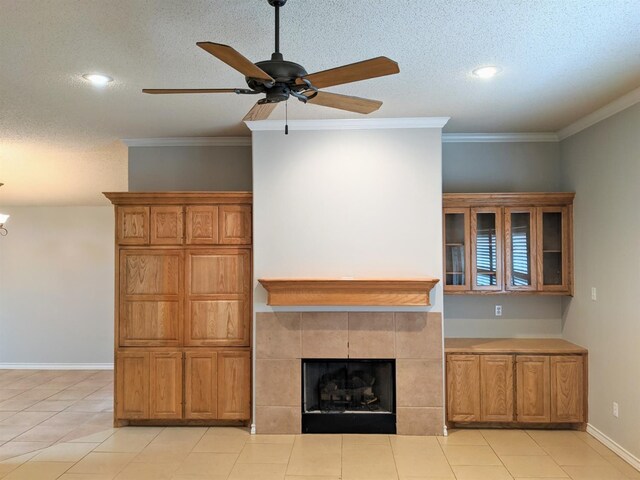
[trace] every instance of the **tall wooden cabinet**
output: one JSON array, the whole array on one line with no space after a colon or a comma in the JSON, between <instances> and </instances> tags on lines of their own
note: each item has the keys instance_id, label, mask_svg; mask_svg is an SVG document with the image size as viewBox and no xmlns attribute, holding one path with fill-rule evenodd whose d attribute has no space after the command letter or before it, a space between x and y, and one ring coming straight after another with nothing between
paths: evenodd
<instances>
[{"instance_id":1,"label":"tall wooden cabinet","mask_svg":"<svg viewBox=\"0 0 640 480\"><path fill-rule=\"evenodd\" d=\"M223 420L249 420L251 391L251 255L251 194L243 192L151 192L147 193L105 193L116 209L115 387L114 423L119 426L131 422L208 423Z\"/></svg>"},{"instance_id":2,"label":"tall wooden cabinet","mask_svg":"<svg viewBox=\"0 0 640 480\"><path fill-rule=\"evenodd\" d=\"M443 209L445 294L524 294L573 295L572 244L572 204L575 193L445 193L443 197Z\"/></svg>"}]
</instances>

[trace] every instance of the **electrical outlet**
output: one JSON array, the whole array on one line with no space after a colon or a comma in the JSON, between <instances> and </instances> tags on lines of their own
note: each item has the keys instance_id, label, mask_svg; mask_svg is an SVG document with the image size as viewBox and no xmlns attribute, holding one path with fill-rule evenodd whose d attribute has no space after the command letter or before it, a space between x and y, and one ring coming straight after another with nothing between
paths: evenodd
<instances>
[{"instance_id":1,"label":"electrical outlet","mask_svg":"<svg viewBox=\"0 0 640 480\"><path fill-rule=\"evenodd\" d=\"M613 402L613 412L612 412L614 417L618 418L619 416L619 407L617 402Z\"/></svg>"},{"instance_id":2,"label":"electrical outlet","mask_svg":"<svg viewBox=\"0 0 640 480\"><path fill-rule=\"evenodd\" d=\"M592 301L596 301L597 299L597 292L596 287L592 287L591 290L591 299Z\"/></svg>"},{"instance_id":3,"label":"electrical outlet","mask_svg":"<svg viewBox=\"0 0 640 480\"><path fill-rule=\"evenodd\" d=\"M495 305L495 316L502 316L502 305Z\"/></svg>"}]
</instances>

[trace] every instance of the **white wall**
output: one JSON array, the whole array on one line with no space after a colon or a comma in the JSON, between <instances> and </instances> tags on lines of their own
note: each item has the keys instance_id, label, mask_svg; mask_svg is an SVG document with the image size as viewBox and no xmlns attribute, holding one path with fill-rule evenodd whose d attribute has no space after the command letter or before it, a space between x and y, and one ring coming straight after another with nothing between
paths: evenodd
<instances>
[{"instance_id":1,"label":"white wall","mask_svg":"<svg viewBox=\"0 0 640 480\"><path fill-rule=\"evenodd\" d=\"M640 318L638 306L638 283L640 272L640 103L621 112L563 141L561 145L563 175L566 188L576 191L574 222L575 266L575 297L566 302L564 338L589 348L589 423L640 458ZM612 405L614 401L619 403L620 418L612 416ZM591 301L591 287L597 287L597 301Z\"/></svg>"},{"instance_id":2,"label":"white wall","mask_svg":"<svg viewBox=\"0 0 640 480\"><path fill-rule=\"evenodd\" d=\"M5 237L0 237L0 364L15 363L56 363L107 364L113 362L114 224L112 207L3 207L2 212L12 214L6 226L10 233Z\"/></svg>"},{"instance_id":3,"label":"white wall","mask_svg":"<svg viewBox=\"0 0 640 480\"><path fill-rule=\"evenodd\" d=\"M350 130L342 131L292 131L286 136L280 131L253 131L254 241L254 277L355 277L359 278L392 277L441 277L442 262L441 198L441 130L437 128L421 129ZM266 291L255 281L254 311L266 311ZM442 311L442 287L439 283L432 293L432 311Z\"/></svg>"}]
</instances>

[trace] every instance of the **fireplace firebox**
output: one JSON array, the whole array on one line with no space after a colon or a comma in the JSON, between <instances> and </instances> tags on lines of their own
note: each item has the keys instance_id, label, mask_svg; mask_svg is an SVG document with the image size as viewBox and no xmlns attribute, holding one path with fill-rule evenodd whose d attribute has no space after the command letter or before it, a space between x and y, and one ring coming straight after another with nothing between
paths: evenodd
<instances>
[{"instance_id":1,"label":"fireplace firebox","mask_svg":"<svg viewBox=\"0 0 640 480\"><path fill-rule=\"evenodd\" d=\"M302 359L302 433L375 433L392 434L396 433L395 378L395 359Z\"/></svg>"}]
</instances>

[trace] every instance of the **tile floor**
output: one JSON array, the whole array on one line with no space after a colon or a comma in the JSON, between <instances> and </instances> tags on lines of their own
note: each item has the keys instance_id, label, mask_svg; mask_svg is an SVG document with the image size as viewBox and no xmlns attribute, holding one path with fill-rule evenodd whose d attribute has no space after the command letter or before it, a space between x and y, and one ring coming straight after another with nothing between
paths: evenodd
<instances>
[{"instance_id":1,"label":"tile floor","mask_svg":"<svg viewBox=\"0 0 640 480\"><path fill-rule=\"evenodd\" d=\"M447 437L421 437L382 435L251 435L245 429L218 427L130 427L115 429L105 426L103 417L73 417L77 413L106 416L104 409L110 408L111 372L34 372L0 371L0 427L5 443L0 446L0 479L9 480L239 480L247 479L310 480L374 480L378 479L419 480L457 479L462 480L544 479L603 480L640 479L640 473L586 433L569 431L474 430L456 430Z\"/></svg>"}]
</instances>

